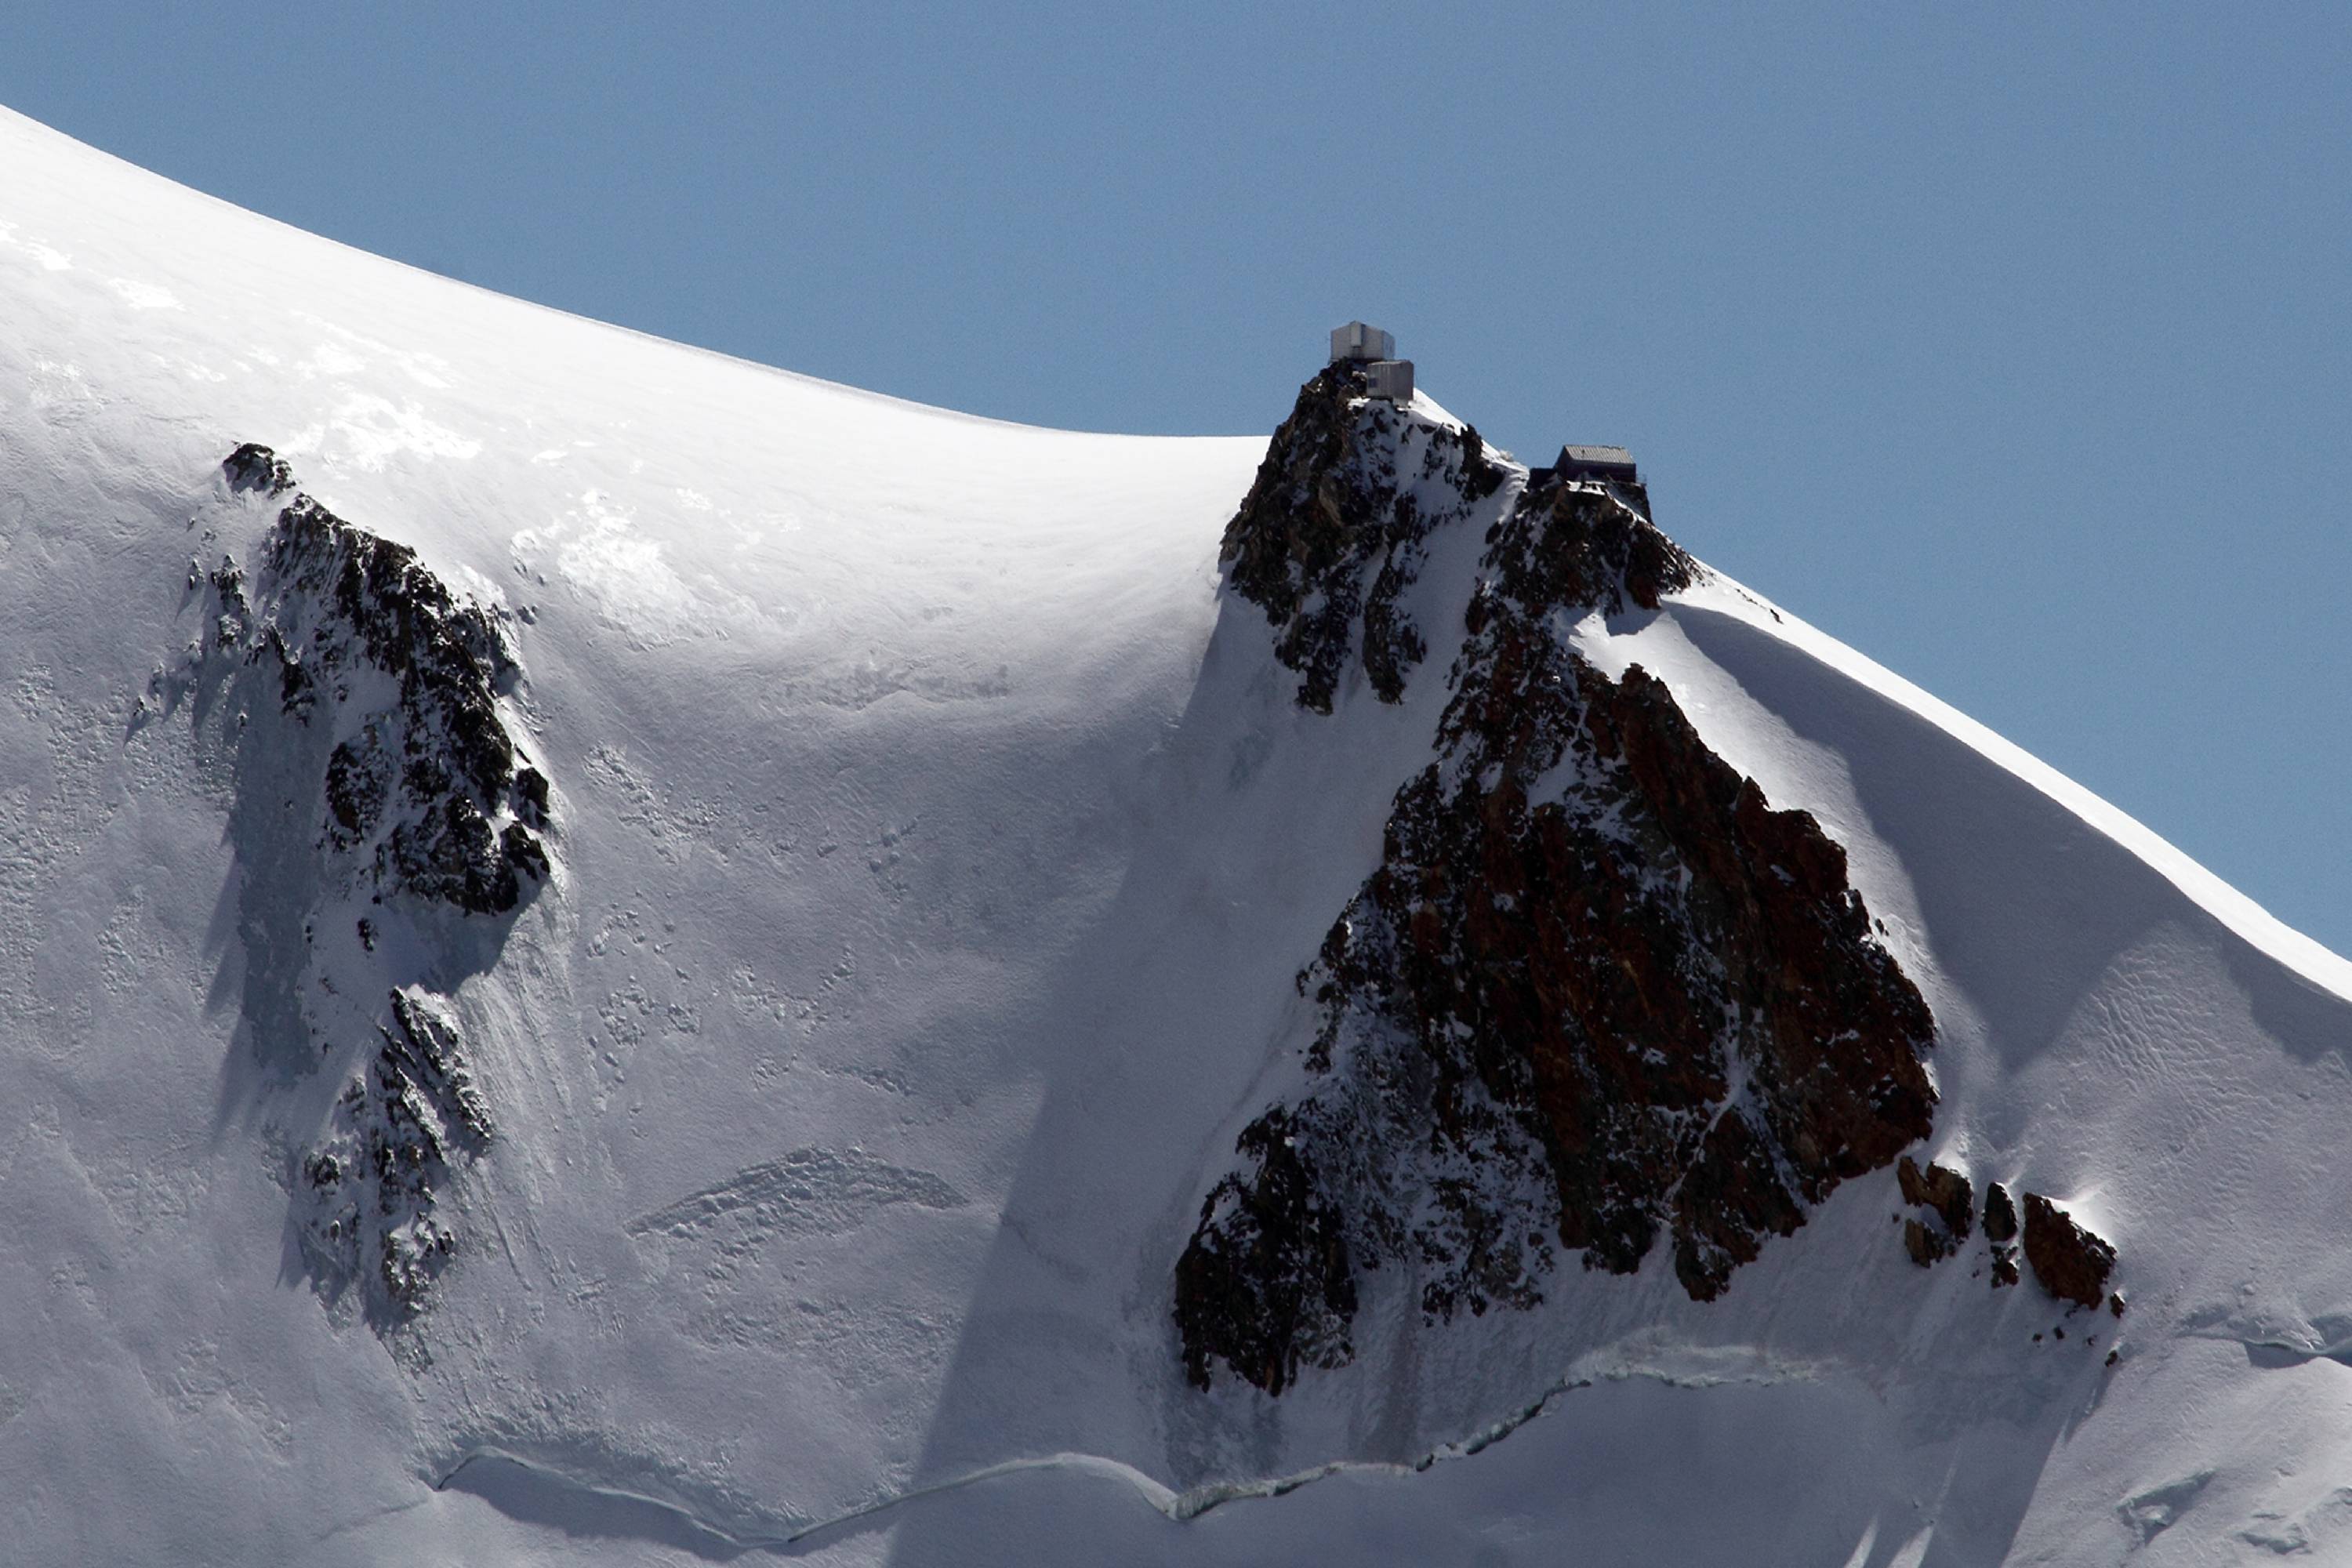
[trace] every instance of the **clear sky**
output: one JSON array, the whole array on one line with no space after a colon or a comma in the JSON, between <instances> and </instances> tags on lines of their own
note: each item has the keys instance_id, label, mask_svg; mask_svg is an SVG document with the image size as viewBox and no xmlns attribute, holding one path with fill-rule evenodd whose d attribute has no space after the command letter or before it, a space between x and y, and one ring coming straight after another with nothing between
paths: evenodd
<instances>
[{"instance_id":1,"label":"clear sky","mask_svg":"<svg viewBox=\"0 0 2352 1568\"><path fill-rule=\"evenodd\" d=\"M110 152L299 226L505 292L824 377L1018 421L1150 432L1270 431L1339 321L1358 315L1394 331L1426 391L1530 461L1570 439L1631 445L1665 528L1698 553L1982 720L2145 820L2290 921L2352 952L2352 803L2345 591L2352 566L2352 8L2336 4L1504 6L653 4L133 5L20 0L0 9L0 101Z\"/></svg>"}]
</instances>

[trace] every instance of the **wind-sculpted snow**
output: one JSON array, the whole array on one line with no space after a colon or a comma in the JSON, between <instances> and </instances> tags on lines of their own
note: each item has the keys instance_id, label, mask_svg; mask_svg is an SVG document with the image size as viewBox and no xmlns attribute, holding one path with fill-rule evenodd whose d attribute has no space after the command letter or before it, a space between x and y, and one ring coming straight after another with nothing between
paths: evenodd
<instances>
[{"instance_id":1,"label":"wind-sculpted snow","mask_svg":"<svg viewBox=\"0 0 2352 1568\"><path fill-rule=\"evenodd\" d=\"M1589 615L1621 615L1692 583L1694 564L1643 518L1601 488L1547 480L1490 536L1433 761L1397 794L1381 862L1299 979L1321 1014L1307 1059L1314 1088L1242 1134L1243 1168L1217 1184L1177 1270L1177 1313L1192 1381L1207 1387L1215 1359L1272 1393L1293 1382L1301 1364L1333 1367L1351 1359L1356 1268L1407 1268L1428 1321L1539 1303L1557 1243L1614 1273L1634 1271L1663 1233L1687 1293L1713 1299L1769 1235L1790 1235L1838 1183L1884 1166L1928 1131L1935 1095L1921 1060L1935 1030L1926 1001L1873 933L1842 851L1805 812L1769 809L1760 790L1706 748L1663 683L1635 666L1614 680L1574 651L1564 629Z\"/></svg>"},{"instance_id":2,"label":"wind-sculpted snow","mask_svg":"<svg viewBox=\"0 0 2352 1568\"><path fill-rule=\"evenodd\" d=\"M206 590L205 630L187 679L198 690L197 725L231 753L236 793L231 829L246 865L245 930L255 956L246 981L247 1020L254 1048L297 1079L321 1066L347 1076L323 1127L291 1163L296 1237L315 1284L332 1301L356 1287L368 1321L387 1331L413 1316L460 1240L438 1207L458 1168L488 1146L493 1121L469 1068L456 1010L423 981L447 987L487 957L479 940L446 924L450 917L505 917L549 877L547 780L521 759L499 707L520 673L497 621L478 605L459 601L412 551L352 525L296 488L290 467L267 447L247 443L224 460L220 524L254 501L279 506L246 569L226 555L208 572L191 561L190 585Z\"/></svg>"},{"instance_id":3,"label":"wind-sculpted snow","mask_svg":"<svg viewBox=\"0 0 2352 1568\"><path fill-rule=\"evenodd\" d=\"M839 1232L852 1227L876 1208L905 1203L940 1211L962 1207L966 1200L934 1173L893 1166L856 1150L839 1152L814 1148L796 1150L780 1159L740 1172L735 1176L628 1223L624 1228L633 1238L722 1237L721 1248L740 1254L779 1232Z\"/></svg>"}]
</instances>

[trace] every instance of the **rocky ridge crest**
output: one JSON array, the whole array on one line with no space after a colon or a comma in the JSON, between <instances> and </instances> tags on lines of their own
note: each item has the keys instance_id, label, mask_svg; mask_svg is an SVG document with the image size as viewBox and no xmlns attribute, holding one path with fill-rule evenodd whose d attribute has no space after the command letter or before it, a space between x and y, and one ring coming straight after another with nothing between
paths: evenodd
<instances>
[{"instance_id":1,"label":"rocky ridge crest","mask_svg":"<svg viewBox=\"0 0 2352 1568\"><path fill-rule=\"evenodd\" d=\"M1368 395L1368 381L1360 364L1332 363L1303 387L1291 416L1278 426L1250 490L1225 531L1220 555L1234 590L1262 610L1276 631L1276 658L1302 677L1297 700L1310 710L1328 715L1348 666L1356 661L1381 701L1401 701L1410 673L1428 656L1426 638L1401 601L1421 569L1433 531L1462 521L1500 489L1507 471L1492 458L1475 430L1423 419Z\"/></svg>"},{"instance_id":2,"label":"rocky ridge crest","mask_svg":"<svg viewBox=\"0 0 2352 1568\"><path fill-rule=\"evenodd\" d=\"M1886 1165L1929 1131L1935 1096L1923 1063L1935 1026L1924 999L1875 935L1841 849L1806 812L1780 809L1703 743L1664 684L1637 667L1613 679L1580 654L1567 630L1586 616L1650 612L1702 569L1608 487L1549 476L1510 496L1490 530L1432 763L1397 792L1381 860L1299 978L1319 1010L1306 1091L1249 1123L1177 1267L1174 1311L1189 1377L1205 1388L1216 1363L1273 1394L1310 1366L1349 1362L1361 1269L1408 1268L1426 1321L1538 1303L1557 1248L1580 1251L1587 1266L1631 1273L1664 1237L1683 1289L1705 1300L1842 1182ZM1276 656L1321 669L1347 637L1333 622L1394 509L1367 445L1396 435L1329 372L1307 385L1225 541L1230 585L1283 629ZM1456 500L1411 514L1460 519L1475 500L1465 468L1447 471ZM1425 529L1380 567L1409 574L1431 539ZM1299 702L1325 711L1333 684L1309 681Z\"/></svg>"}]
</instances>

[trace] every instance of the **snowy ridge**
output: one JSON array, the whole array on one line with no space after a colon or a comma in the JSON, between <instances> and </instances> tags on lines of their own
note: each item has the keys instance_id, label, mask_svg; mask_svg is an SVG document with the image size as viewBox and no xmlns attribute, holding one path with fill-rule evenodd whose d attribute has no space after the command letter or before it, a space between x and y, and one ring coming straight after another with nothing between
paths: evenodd
<instances>
[{"instance_id":1,"label":"snowy ridge","mask_svg":"<svg viewBox=\"0 0 2352 1568\"><path fill-rule=\"evenodd\" d=\"M2352 999L2352 962L2291 927L2126 813L1941 700L1752 591L1718 575L1683 595L1690 606L1732 616L1802 652L1926 721L2094 826L2169 880L2184 896L2268 956L2336 995Z\"/></svg>"}]
</instances>

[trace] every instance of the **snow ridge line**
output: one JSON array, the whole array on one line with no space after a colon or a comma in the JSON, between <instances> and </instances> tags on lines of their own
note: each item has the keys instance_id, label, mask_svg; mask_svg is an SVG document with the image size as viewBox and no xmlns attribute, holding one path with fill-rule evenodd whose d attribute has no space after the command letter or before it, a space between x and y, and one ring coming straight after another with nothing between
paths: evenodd
<instances>
[{"instance_id":1,"label":"snow ridge line","mask_svg":"<svg viewBox=\"0 0 2352 1568\"><path fill-rule=\"evenodd\" d=\"M1424 1473L1438 1464L1469 1458L1545 1414L1563 1395L1603 1383L1645 1378L1673 1388L1703 1389L1729 1384L1809 1381L1818 1370L1760 1368L1748 1373L1674 1372L1662 1367L1622 1364L1564 1377L1530 1403L1463 1438L1438 1447L1410 1463L1371 1460L1334 1460L1291 1474L1255 1480L1215 1482L1179 1492L1141 1469L1109 1457L1074 1452L1010 1459L884 1498L775 1534L743 1534L670 1499L591 1481L491 1443L471 1447L428 1485L444 1492L469 1468L481 1461L503 1461L541 1479L583 1494L653 1508L735 1552L762 1551L789 1555L824 1544L818 1538L919 1500L1016 1474L1044 1471L1090 1475L1124 1483L1154 1510L1173 1521L1185 1523L1231 1501L1281 1497L1344 1472L1404 1476Z\"/></svg>"}]
</instances>

